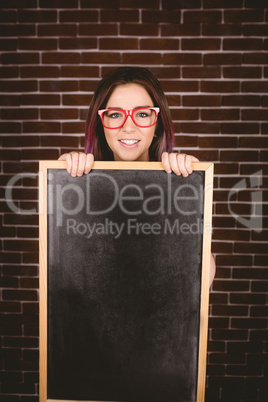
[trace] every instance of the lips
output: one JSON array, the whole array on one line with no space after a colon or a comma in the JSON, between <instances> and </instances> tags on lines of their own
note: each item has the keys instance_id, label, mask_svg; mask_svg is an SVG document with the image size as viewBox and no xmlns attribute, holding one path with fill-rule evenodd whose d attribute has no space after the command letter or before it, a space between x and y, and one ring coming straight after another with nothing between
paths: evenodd
<instances>
[{"instance_id":1,"label":"lips","mask_svg":"<svg viewBox=\"0 0 268 402\"><path fill-rule=\"evenodd\" d=\"M119 141L123 147L124 146L126 148L132 148L136 146L137 146L137 145L140 141L141 140L133 139L120 139Z\"/></svg>"}]
</instances>

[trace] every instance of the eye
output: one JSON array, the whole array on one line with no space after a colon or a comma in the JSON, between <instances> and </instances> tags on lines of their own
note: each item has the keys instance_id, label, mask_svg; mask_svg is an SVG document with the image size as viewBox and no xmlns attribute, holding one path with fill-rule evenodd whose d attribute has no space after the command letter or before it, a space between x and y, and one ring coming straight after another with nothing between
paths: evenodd
<instances>
[{"instance_id":1,"label":"eye","mask_svg":"<svg viewBox=\"0 0 268 402\"><path fill-rule=\"evenodd\" d=\"M116 111L110 111L112 112L108 112L107 115L109 118L116 119L122 117L122 114Z\"/></svg>"},{"instance_id":2,"label":"eye","mask_svg":"<svg viewBox=\"0 0 268 402\"><path fill-rule=\"evenodd\" d=\"M145 118L143 117L148 117L149 114L146 112L142 112L144 111L138 113L138 117Z\"/></svg>"}]
</instances>

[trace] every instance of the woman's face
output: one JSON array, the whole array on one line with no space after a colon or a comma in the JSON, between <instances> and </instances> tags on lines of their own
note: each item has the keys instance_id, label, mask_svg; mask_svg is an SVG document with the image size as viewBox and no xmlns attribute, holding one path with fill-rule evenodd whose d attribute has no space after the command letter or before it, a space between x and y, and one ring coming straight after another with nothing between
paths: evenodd
<instances>
[{"instance_id":1,"label":"woman's face","mask_svg":"<svg viewBox=\"0 0 268 402\"><path fill-rule=\"evenodd\" d=\"M123 126L117 129L110 129L103 127L106 139L107 142L114 155L114 161L149 161L149 148L152 142L156 127L156 125L149 127L137 127L130 116L128 116ZM125 84L117 87L113 92L107 102L106 108L112 108L130 110L141 107L153 107L154 105L152 100L147 91L141 86L137 84Z\"/></svg>"}]
</instances>

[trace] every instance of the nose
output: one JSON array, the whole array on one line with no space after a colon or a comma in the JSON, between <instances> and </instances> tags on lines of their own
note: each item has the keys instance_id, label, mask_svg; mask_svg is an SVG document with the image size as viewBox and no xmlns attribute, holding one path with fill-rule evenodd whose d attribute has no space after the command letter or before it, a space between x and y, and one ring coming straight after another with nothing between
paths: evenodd
<instances>
[{"instance_id":1,"label":"nose","mask_svg":"<svg viewBox=\"0 0 268 402\"><path fill-rule=\"evenodd\" d=\"M131 116L129 115L128 115L124 124L122 127L123 130L128 132L129 131L134 131L135 127L135 124Z\"/></svg>"}]
</instances>

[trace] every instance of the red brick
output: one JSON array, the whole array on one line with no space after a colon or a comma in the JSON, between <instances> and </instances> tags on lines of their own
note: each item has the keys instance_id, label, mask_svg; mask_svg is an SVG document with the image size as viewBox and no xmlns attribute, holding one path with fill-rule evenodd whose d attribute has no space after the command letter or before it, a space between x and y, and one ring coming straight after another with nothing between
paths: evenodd
<instances>
[{"instance_id":1,"label":"red brick","mask_svg":"<svg viewBox=\"0 0 268 402\"><path fill-rule=\"evenodd\" d=\"M221 161L257 161L258 159L258 152L256 151L222 151L221 154Z\"/></svg>"},{"instance_id":2,"label":"red brick","mask_svg":"<svg viewBox=\"0 0 268 402\"><path fill-rule=\"evenodd\" d=\"M232 255L228 256L222 255L223 256L220 255L216 257L216 266L252 266L252 258L251 256L239 255ZM247 285L245 290L248 290L248 286ZM233 286L232 284L228 286Z\"/></svg>"},{"instance_id":3,"label":"red brick","mask_svg":"<svg viewBox=\"0 0 268 402\"><path fill-rule=\"evenodd\" d=\"M97 47L97 39L95 38L60 38L59 41L59 48L62 49L96 49Z\"/></svg>"},{"instance_id":4,"label":"red brick","mask_svg":"<svg viewBox=\"0 0 268 402\"><path fill-rule=\"evenodd\" d=\"M247 340L248 336L248 332L247 330L243 330L227 329L226 330L220 329L213 329L212 332L212 339L219 340L239 340L239 341L243 340Z\"/></svg>"},{"instance_id":5,"label":"red brick","mask_svg":"<svg viewBox=\"0 0 268 402\"><path fill-rule=\"evenodd\" d=\"M107 24L101 23L103 24L95 23L92 23L88 24L80 24L78 27L78 34L81 36L95 36L93 37L100 36L117 35L118 31L117 25L115 24ZM66 25L67 27L70 25Z\"/></svg>"},{"instance_id":6,"label":"red brick","mask_svg":"<svg viewBox=\"0 0 268 402\"><path fill-rule=\"evenodd\" d=\"M175 120L198 120L199 115L198 110L194 109L188 109L185 108L181 109L172 109L171 111L172 119Z\"/></svg>"},{"instance_id":7,"label":"red brick","mask_svg":"<svg viewBox=\"0 0 268 402\"><path fill-rule=\"evenodd\" d=\"M224 134L258 134L259 132L259 125L255 123L222 123L221 128L221 132Z\"/></svg>"},{"instance_id":8,"label":"red brick","mask_svg":"<svg viewBox=\"0 0 268 402\"><path fill-rule=\"evenodd\" d=\"M205 36L241 36L242 32L242 27L241 25L227 24L203 24L202 30L202 34Z\"/></svg>"},{"instance_id":9,"label":"red brick","mask_svg":"<svg viewBox=\"0 0 268 402\"><path fill-rule=\"evenodd\" d=\"M62 108L58 109L52 108L54 109L49 108L47 109L41 109L40 111L41 115L41 119L48 120L54 120L73 119L77 119L78 117L78 110L76 109L72 109L68 108L64 109Z\"/></svg>"},{"instance_id":10,"label":"red brick","mask_svg":"<svg viewBox=\"0 0 268 402\"><path fill-rule=\"evenodd\" d=\"M198 145L198 137L194 136L184 136L178 135L180 136L175 136L175 147L197 147Z\"/></svg>"},{"instance_id":11,"label":"red brick","mask_svg":"<svg viewBox=\"0 0 268 402\"><path fill-rule=\"evenodd\" d=\"M222 174L237 174L238 172L238 164L231 163L227 164L226 163L220 164L222 163L216 163L214 166L214 171L215 175Z\"/></svg>"},{"instance_id":12,"label":"red brick","mask_svg":"<svg viewBox=\"0 0 268 402\"><path fill-rule=\"evenodd\" d=\"M209 356L209 363L213 363L230 364L241 364L245 363L245 356L243 353L237 354L239 353L234 354L222 353L211 353Z\"/></svg>"},{"instance_id":13,"label":"red brick","mask_svg":"<svg viewBox=\"0 0 268 402\"><path fill-rule=\"evenodd\" d=\"M22 159L29 160L46 160L53 159L57 160L59 156L58 151L57 149L38 149L34 150L30 149L23 149L22 152Z\"/></svg>"},{"instance_id":14,"label":"red brick","mask_svg":"<svg viewBox=\"0 0 268 402\"><path fill-rule=\"evenodd\" d=\"M79 147L79 137L63 136L59 137L51 136L43 136L45 137L41 137L41 146L48 147L71 147L75 149Z\"/></svg>"},{"instance_id":15,"label":"red brick","mask_svg":"<svg viewBox=\"0 0 268 402\"><path fill-rule=\"evenodd\" d=\"M253 268L238 268L233 270L233 276L234 278L247 279L268 279L268 276L267 269L263 268L256 268L257 265L258 267L258 263L255 262L255 267ZM267 262L267 256L259 256L264 259L263 260Z\"/></svg>"},{"instance_id":16,"label":"red brick","mask_svg":"<svg viewBox=\"0 0 268 402\"><path fill-rule=\"evenodd\" d=\"M239 144L241 148L263 148L268 147L268 138L266 137L241 137L239 140Z\"/></svg>"},{"instance_id":17,"label":"red brick","mask_svg":"<svg viewBox=\"0 0 268 402\"><path fill-rule=\"evenodd\" d=\"M49 53L42 53L42 63L45 64L79 64L80 60L80 54L76 52L77 53L63 52L53 52Z\"/></svg>"},{"instance_id":18,"label":"red brick","mask_svg":"<svg viewBox=\"0 0 268 402\"><path fill-rule=\"evenodd\" d=\"M248 8L265 8L265 7L267 4L265 0L256 0L258 1L250 0L245 0L245 7Z\"/></svg>"},{"instance_id":19,"label":"red brick","mask_svg":"<svg viewBox=\"0 0 268 402\"><path fill-rule=\"evenodd\" d=\"M111 8L111 2L107 0L81 0L81 8ZM119 8L120 6L120 0L114 0L113 5L114 8Z\"/></svg>"},{"instance_id":20,"label":"red brick","mask_svg":"<svg viewBox=\"0 0 268 402\"><path fill-rule=\"evenodd\" d=\"M24 22L29 23L27 22L40 23L49 22L49 23L53 22L57 22L57 13L56 11L32 10L18 10L18 21L20 22Z\"/></svg>"},{"instance_id":21,"label":"red brick","mask_svg":"<svg viewBox=\"0 0 268 402\"><path fill-rule=\"evenodd\" d=\"M18 46L18 40L16 39L0 39L0 49L3 50L9 51L16 50Z\"/></svg>"},{"instance_id":22,"label":"red brick","mask_svg":"<svg viewBox=\"0 0 268 402\"><path fill-rule=\"evenodd\" d=\"M191 53L182 53L178 52L180 53L165 53L163 56L163 60L164 64L169 64L174 65L172 64L181 65L189 65L187 64L194 65L200 65L202 64L201 59L201 54Z\"/></svg>"},{"instance_id":23,"label":"red brick","mask_svg":"<svg viewBox=\"0 0 268 402\"><path fill-rule=\"evenodd\" d=\"M131 23L127 24L121 23L120 26L120 35L133 36L158 36L158 32L159 28L158 28L157 24L147 23L139 24L141 23Z\"/></svg>"},{"instance_id":24,"label":"red brick","mask_svg":"<svg viewBox=\"0 0 268 402\"><path fill-rule=\"evenodd\" d=\"M10 81L6 80L0 82L0 90L3 92L30 92L37 91L37 81L29 80L22 80Z\"/></svg>"},{"instance_id":25,"label":"red brick","mask_svg":"<svg viewBox=\"0 0 268 402\"><path fill-rule=\"evenodd\" d=\"M19 106L20 104L20 96L16 95L4 95L0 96L0 105L5 106Z\"/></svg>"},{"instance_id":26,"label":"red brick","mask_svg":"<svg viewBox=\"0 0 268 402\"><path fill-rule=\"evenodd\" d=\"M178 67L150 67L150 71L160 80L162 78L172 78L170 79L180 78L180 68ZM173 96L173 100L176 99L178 100L180 95L168 95L172 97ZM181 102L177 103L175 104L177 105Z\"/></svg>"},{"instance_id":27,"label":"red brick","mask_svg":"<svg viewBox=\"0 0 268 402\"><path fill-rule=\"evenodd\" d=\"M37 291L35 290L3 290L3 300L15 300L26 301L37 300Z\"/></svg>"},{"instance_id":28,"label":"red brick","mask_svg":"<svg viewBox=\"0 0 268 402\"><path fill-rule=\"evenodd\" d=\"M192 96L190 95L186 95L184 96L183 97L183 106L220 106L222 97L217 95L196 95Z\"/></svg>"},{"instance_id":29,"label":"red brick","mask_svg":"<svg viewBox=\"0 0 268 402\"><path fill-rule=\"evenodd\" d=\"M260 92L260 93L264 92L268 92L268 83L267 81L263 81L259 80L261 81L252 81L242 82L242 92Z\"/></svg>"},{"instance_id":30,"label":"red brick","mask_svg":"<svg viewBox=\"0 0 268 402\"><path fill-rule=\"evenodd\" d=\"M204 109L202 110L201 111L201 119L204 120L218 120L222 121L227 120L239 120L239 109Z\"/></svg>"},{"instance_id":31,"label":"red brick","mask_svg":"<svg viewBox=\"0 0 268 402\"><path fill-rule=\"evenodd\" d=\"M237 146L237 139L233 137L225 137L220 136L216 137L201 137L199 141L199 144L200 148L236 148Z\"/></svg>"},{"instance_id":32,"label":"red brick","mask_svg":"<svg viewBox=\"0 0 268 402\"><path fill-rule=\"evenodd\" d=\"M262 74L262 71L260 67L224 67L223 70L223 74L224 78L261 78Z\"/></svg>"},{"instance_id":33,"label":"red brick","mask_svg":"<svg viewBox=\"0 0 268 402\"><path fill-rule=\"evenodd\" d=\"M242 62L242 54L237 53L224 53L226 52L217 53L213 52L215 53L210 53L204 54L204 65L240 65Z\"/></svg>"},{"instance_id":34,"label":"red brick","mask_svg":"<svg viewBox=\"0 0 268 402\"><path fill-rule=\"evenodd\" d=\"M134 49L138 49L138 39L136 38L100 38L99 41L99 48L102 49L113 50L128 49L132 50Z\"/></svg>"},{"instance_id":35,"label":"red brick","mask_svg":"<svg viewBox=\"0 0 268 402\"><path fill-rule=\"evenodd\" d=\"M243 7L243 1L241 0L203 0L203 7L206 8L239 8Z\"/></svg>"},{"instance_id":36,"label":"red brick","mask_svg":"<svg viewBox=\"0 0 268 402\"><path fill-rule=\"evenodd\" d=\"M224 105L222 106L260 106L261 104L261 97L257 95L224 95L222 99L223 100L222 104Z\"/></svg>"},{"instance_id":37,"label":"red brick","mask_svg":"<svg viewBox=\"0 0 268 402\"><path fill-rule=\"evenodd\" d=\"M42 8L77 8L77 0L39 0L39 7Z\"/></svg>"},{"instance_id":38,"label":"red brick","mask_svg":"<svg viewBox=\"0 0 268 402\"><path fill-rule=\"evenodd\" d=\"M9 23L16 23L17 19L17 12L15 11L4 11L2 10L0 14L0 22Z\"/></svg>"},{"instance_id":39,"label":"red brick","mask_svg":"<svg viewBox=\"0 0 268 402\"><path fill-rule=\"evenodd\" d=\"M22 109L24 108L17 109L13 108L14 109L2 109L1 115L2 119L13 120L30 119L37 119L38 117L38 109L26 108Z\"/></svg>"},{"instance_id":40,"label":"red brick","mask_svg":"<svg viewBox=\"0 0 268 402\"><path fill-rule=\"evenodd\" d=\"M59 68L57 67L42 67L40 66L34 67L30 66L32 67L21 67L21 77L24 78L29 78L33 77L38 78L50 78L55 77L55 78L59 77Z\"/></svg>"},{"instance_id":41,"label":"red brick","mask_svg":"<svg viewBox=\"0 0 268 402\"><path fill-rule=\"evenodd\" d=\"M185 11L183 15L183 22L186 23L210 23L208 22L215 23L220 23L221 19L221 12L219 11L205 11L201 10L203 11Z\"/></svg>"},{"instance_id":42,"label":"red brick","mask_svg":"<svg viewBox=\"0 0 268 402\"><path fill-rule=\"evenodd\" d=\"M20 38L18 41L18 49L25 50L56 50L57 48L57 40L55 39L32 39L28 38L26 39Z\"/></svg>"},{"instance_id":43,"label":"red brick","mask_svg":"<svg viewBox=\"0 0 268 402\"><path fill-rule=\"evenodd\" d=\"M243 63L246 64L268 64L268 53L263 53L265 52L260 53L257 52L253 53L245 53L243 57Z\"/></svg>"},{"instance_id":44,"label":"red brick","mask_svg":"<svg viewBox=\"0 0 268 402\"><path fill-rule=\"evenodd\" d=\"M219 133L220 129L220 127L219 123L207 123L209 122L202 123L204 122L200 123L190 122L192 123L182 123L181 126L183 132L187 133L191 133L210 134L215 134Z\"/></svg>"},{"instance_id":45,"label":"red brick","mask_svg":"<svg viewBox=\"0 0 268 402\"><path fill-rule=\"evenodd\" d=\"M201 91L204 92L213 92L211 93L220 92L218 93L224 92L222 93L231 92L239 92L239 82L235 81L229 81L224 80L220 81L202 81L201 84Z\"/></svg>"},{"instance_id":46,"label":"red brick","mask_svg":"<svg viewBox=\"0 0 268 402\"><path fill-rule=\"evenodd\" d=\"M253 280L252 285L252 291L255 292L263 292L267 293L268 291L268 281L264 282L266 281L258 281L254 282Z\"/></svg>"},{"instance_id":47,"label":"red brick","mask_svg":"<svg viewBox=\"0 0 268 402\"><path fill-rule=\"evenodd\" d=\"M13 36L17 36L15 37L22 36L35 36L35 25L25 25L19 24L21 25L4 25L0 27L0 36L6 36L4 37Z\"/></svg>"},{"instance_id":48,"label":"red brick","mask_svg":"<svg viewBox=\"0 0 268 402\"><path fill-rule=\"evenodd\" d=\"M39 62L39 54L37 53L27 53L19 52L17 53L3 53L2 56L2 64L38 64Z\"/></svg>"},{"instance_id":49,"label":"red brick","mask_svg":"<svg viewBox=\"0 0 268 402\"><path fill-rule=\"evenodd\" d=\"M264 10L257 10L259 9L252 10L248 10L242 9L244 10L225 10L224 13L224 22L238 23L241 22L263 22L264 16Z\"/></svg>"},{"instance_id":50,"label":"red brick","mask_svg":"<svg viewBox=\"0 0 268 402\"><path fill-rule=\"evenodd\" d=\"M139 22L139 11L137 10L119 10L114 9L110 10L101 10L101 22L122 22L120 21L127 22Z\"/></svg>"},{"instance_id":51,"label":"red brick","mask_svg":"<svg viewBox=\"0 0 268 402\"><path fill-rule=\"evenodd\" d=\"M140 42L140 49L143 50L178 50L179 48L179 40L177 39L161 39L156 38L152 39L141 39Z\"/></svg>"},{"instance_id":52,"label":"red brick","mask_svg":"<svg viewBox=\"0 0 268 402\"><path fill-rule=\"evenodd\" d=\"M3 137L2 140L2 146L5 147L13 147L17 148L29 146L34 146L38 147L39 145L39 139L36 135L36 137L30 136L25 136L21 135L19 136L12 136Z\"/></svg>"},{"instance_id":53,"label":"red brick","mask_svg":"<svg viewBox=\"0 0 268 402\"><path fill-rule=\"evenodd\" d=\"M198 91L198 82L196 81L182 81L184 80L178 81L168 81L160 80L161 85L164 92L191 92Z\"/></svg>"},{"instance_id":54,"label":"red brick","mask_svg":"<svg viewBox=\"0 0 268 402\"><path fill-rule=\"evenodd\" d=\"M90 80L86 81L84 80L80 80L79 83L79 91L91 92L95 91L98 85L100 80Z\"/></svg>"},{"instance_id":55,"label":"red brick","mask_svg":"<svg viewBox=\"0 0 268 402\"><path fill-rule=\"evenodd\" d=\"M255 342L255 343L246 341L248 342L228 342L227 345L227 351L230 353L240 353L242 352L247 353L245 352L251 353L255 353L262 352L262 343L260 342Z\"/></svg>"},{"instance_id":56,"label":"red brick","mask_svg":"<svg viewBox=\"0 0 268 402\"><path fill-rule=\"evenodd\" d=\"M249 305L254 304L265 304L266 302L266 295L264 294L260 294L248 293L250 294L242 293L232 293L230 296L230 303L235 304L245 304Z\"/></svg>"},{"instance_id":57,"label":"red brick","mask_svg":"<svg viewBox=\"0 0 268 402\"><path fill-rule=\"evenodd\" d=\"M201 0L180 0L179 2L175 2L172 0L165 0L162 4L162 8L165 9L183 9L200 8L201 6Z\"/></svg>"},{"instance_id":58,"label":"red brick","mask_svg":"<svg viewBox=\"0 0 268 402\"><path fill-rule=\"evenodd\" d=\"M70 133L71 134L76 133L80 134L84 133L85 129L85 122L77 122L75 123L63 123L62 126L62 132L66 134L66 133Z\"/></svg>"},{"instance_id":59,"label":"red brick","mask_svg":"<svg viewBox=\"0 0 268 402\"><path fill-rule=\"evenodd\" d=\"M200 34L200 25L196 23L194 24L190 24L186 23L188 24L163 24L160 26L161 30L161 36L170 36L174 37L179 36L177 37L190 36L199 36Z\"/></svg>"},{"instance_id":60,"label":"red brick","mask_svg":"<svg viewBox=\"0 0 268 402\"><path fill-rule=\"evenodd\" d=\"M0 78L17 78L18 76L19 71L17 67L0 67Z\"/></svg>"},{"instance_id":61,"label":"red brick","mask_svg":"<svg viewBox=\"0 0 268 402\"><path fill-rule=\"evenodd\" d=\"M142 22L146 22L161 23L165 22L172 23L179 23L180 21L180 11L168 10L162 10L160 11L156 10L152 13L151 11L143 10L142 11Z\"/></svg>"},{"instance_id":62,"label":"red brick","mask_svg":"<svg viewBox=\"0 0 268 402\"><path fill-rule=\"evenodd\" d=\"M107 64L119 64L120 62L120 53L118 52L93 52L91 53L82 53L82 63L88 63Z\"/></svg>"},{"instance_id":63,"label":"red brick","mask_svg":"<svg viewBox=\"0 0 268 402\"><path fill-rule=\"evenodd\" d=\"M246 24L243 26L243 30L244 36L261 36L263 37L268 36L268 25L266 24L260 24L252 25Z\"/></svg>"},{"instance_id":64,"label":"red brick","mask_svg":"<svg viewBox=\"0 0 268 402\"><path fill-rule=\"evenodd\" d=\"M63 105L72 106L89 106L92 96L88 95L63 95L62 100Z\"/></svg>"},{"instance_id":65,"label":"red brick","mask_svg":"<svg viewBox=\"0 0 268 402\"><path fill-rule=\"evenodd\" d=\"M23 122L23 132L26 133L55 133L60 132L60 123L56 122Z\"/></svg>"},{"instance_id":66,"label":"red brick","mask_svg":"<svg viewBox=\"0 0 268 402\"><path fill-rule=\"evenodd\" d=\"M183 67L182 72L183 70L183 77L186 78L220 78L221 76L221 72L220 67Z\"/></svg>"},{"instance_id":67,"label":"red brick","mask_svg":"<svg viewBox=\"0 0 268 402\"><path fill-rule=\"evenodd\" d=\"M43 94L44 95L21 95L21 104L24 105L59 105L60 103L60 95L52 94L47 95Z\"/></svg>"},{"instance_id":68,"label":"red brick","mask_svg":"<svg viewBox=\"0 0 268 402\"><path fill-rule=\"evenodd\" d=\"M199 38L195 39L184 39L183 37L181 46L182 50L220 50L220 39L203 39Z\"/></svg>"},{"instance_id":69,"label":"red brick","mask_svg":"<svg viewBox=\"0 0 268 402\"><path fill-rule=\"evenodd\" d=\"M76 25L66 24L51 24L47 25L43 24L45 25L39 25L37 26L38 32L38 36L55 36L59 37L64 36L68 36L68 37L77 35L77 29Z\"/></svg>"},{"instance_id":70,"label":"red brick","mask_svg":"<svg viewBox=\"0 0 268 402\"><path fill-rule=\"evenodd\" d=\"M46 92L50 91L55 92L64 92L77 91L78 89L78 82L76 81L67 81L63 80L57 81L45 81L45 80L40 82L40 91Z\"/></svg>"},{"instance_id":71,"label":"red brick","mask_svg":"<svg viewBox=\"0 0 268 402\"><path fill-rule=\"evenodd\" d=\"M223 50L261 50L262 48L262 39L258 39L252 38L251 39L247 38L248 39L223 39Z\"/></svg>"},{"instance_id":72,"label":"red brick","mask_svg":"<svg viewBox=\"0 0 268 402\"><path fill-rule=\"evenodd\" d=\"M246 110L242 110L242 120L258 120L256 121L264 120L268 120L268 110L262 109L250 109L252 110L244 109ZM263 141L266 139L262 138Z\"/></svg>"},{"instance_id":73,"label":"red brick","mask_svg":"<svg viewBox=\"0 0 268 402\"><path fill-rule=\"evenodd\" d=\"M88 11L82 10L75 10L77 11L71 10L73 11L59 11L59 19L61 23L64 22L72 22L70 23L79 22L88 22L86 23L93 22L97 22L98 20L98 12L93 10Z\"/></svg>"},{"instance_id":74,"label":"red brick","mask_svg":"<svg viewBox=\"0 0 268 402\"><path fill-rule=\"evenodd\" d=\"M135 64L149 65L153 64L161 64L161 54L157 53L153 53L147 52L145 53L123 53L123 63L128 65Z\"/></svg>"}]
</instances>

